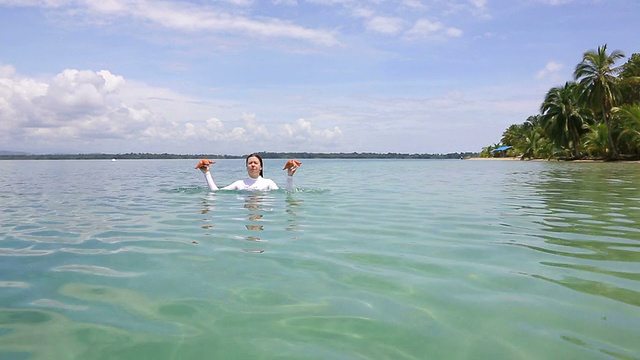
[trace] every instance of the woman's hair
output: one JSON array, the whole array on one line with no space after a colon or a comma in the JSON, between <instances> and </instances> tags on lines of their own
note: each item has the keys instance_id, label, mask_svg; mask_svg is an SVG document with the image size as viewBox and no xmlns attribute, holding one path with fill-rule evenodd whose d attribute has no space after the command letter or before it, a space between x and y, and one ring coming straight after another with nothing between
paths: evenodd
<instances>
[{"instance_id":1,"label":"woman's hair","mask_svg":"<svg viewBox=\"0 0 640 360\"><path fill-rule=\"evenodd\" d=\"M260 155L256 154L257 153L252 153L246 157L245 164L246 166L248 163L249 158L254 157L258 158L260 163L261 168L260 172L260 176L263 177L263 170L264 166L263 165L263 161Z\"/></svg>"}]
</instances>

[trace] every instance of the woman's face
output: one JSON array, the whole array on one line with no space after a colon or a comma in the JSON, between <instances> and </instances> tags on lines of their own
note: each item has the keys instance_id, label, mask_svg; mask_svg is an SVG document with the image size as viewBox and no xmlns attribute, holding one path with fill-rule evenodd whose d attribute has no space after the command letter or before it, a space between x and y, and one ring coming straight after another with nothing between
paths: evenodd
<instances>
[{"instance_id":1,"label":"woman's face","mask_svg":"<svg viewBox=\"0 0 640 360\"><path fill-rule=\"evenodd\" d=\"M259 177L262 167L258 158L252 156L247 159L247 170L249 177L254 178L254 179L258 177Z\"/></svg>"}]
</instances>

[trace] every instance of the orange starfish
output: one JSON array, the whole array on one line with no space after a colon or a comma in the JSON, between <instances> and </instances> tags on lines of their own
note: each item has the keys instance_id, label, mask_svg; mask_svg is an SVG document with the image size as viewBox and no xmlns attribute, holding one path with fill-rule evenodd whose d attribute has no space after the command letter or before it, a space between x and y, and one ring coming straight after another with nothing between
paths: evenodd
<instances>
[{"instance_id":1,"label":"orange starfish","mask_svg":"<svg viewBox=\"0 0 640 360\"><path fill-rule=\"evenodd\" d=\"M198 163L195 168L198 169L199 169L206 166L210 165L215 164L215 161L213 161L206 159L201 159Z\"/></svg>"},{"instance_id":2,"label":"orange starfish","mask_svg":"<svg viewBox=\"0 0 640 360\"><path fill-rule=\"evenodd\" d=\"M292 168L295 164L295 166L300 166L301 164L301 162L297 160L293 159L287 161L283 169L284 170Z\"/></svg>"}]
</instances>

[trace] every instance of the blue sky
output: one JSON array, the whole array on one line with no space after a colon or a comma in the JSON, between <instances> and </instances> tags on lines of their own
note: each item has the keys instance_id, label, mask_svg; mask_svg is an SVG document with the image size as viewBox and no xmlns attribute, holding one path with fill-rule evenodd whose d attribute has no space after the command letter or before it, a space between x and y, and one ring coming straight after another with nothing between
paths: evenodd
<instances>
[{"instance_id":1,"label":"blue sky","mask_svg":"<svg viewBox=\"0 0 640 360\"><path fill-rule=\"evenodd\" d=\"M242 154L258 151L290 152L363 152L440 153L476 151L499 141L505 128L538 113L546 91L569 80L583 53L607 43L609 51L620 50L627 56L639 52L640 0L194 0L186 1L124 0L0 0L0 150L40 153L124 153L128 152Z\"/></svg>"}]
</instances>

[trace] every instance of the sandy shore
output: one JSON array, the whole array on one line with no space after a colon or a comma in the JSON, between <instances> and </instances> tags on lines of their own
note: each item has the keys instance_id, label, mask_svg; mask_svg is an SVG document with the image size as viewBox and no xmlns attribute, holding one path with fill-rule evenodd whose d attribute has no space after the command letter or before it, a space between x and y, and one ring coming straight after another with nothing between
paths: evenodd
<instances>
[{"instance_id":1,"label":"sandy shore","mask_svg":"<svg viewBox=\"0 0 640 360\"><path fill-rule=\"evenodd\" d=\"M519 157L490 158L470 157L463 160L484 161L521 161ZM603 160L571 160L567 161L563 160L560 160L561 162L584 163L595 163L608 162ZM633 163L640 164L640 160L619 160L612 163ZM528 159L523 161L545 162L548 161L556 162L559 160L552 159L553 160L539 159Z\"/></svg>"},{"instance_id":2,"label":"sandy shore","mask_svg":"<svg viewBox=\"0 0 640 360\"><path fill-rule=\"evenodd\" d=\"M492 160L505 161L511 161L515 160L520 161L520 158L518 157L514 157L494 158L487 158L475 157L471 157L469 158L465 158L464 160L484 161Z\"/></svg>"}]
</instances>

